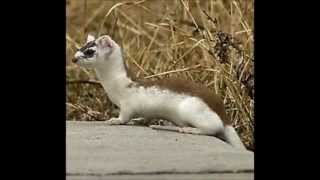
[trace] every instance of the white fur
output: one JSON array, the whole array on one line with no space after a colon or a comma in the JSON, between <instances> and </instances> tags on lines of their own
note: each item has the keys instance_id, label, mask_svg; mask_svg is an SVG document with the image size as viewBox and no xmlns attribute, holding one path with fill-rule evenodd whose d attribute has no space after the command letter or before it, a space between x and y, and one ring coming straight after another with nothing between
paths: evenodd
<instances>
[{"instance_id":1,"label":"white fur","mask_svg":"<svg viewBox=\"0 0 320 180\"><path fill-rule=\"evenodd\" d=\"M237 133L233 127L229 125L225 127L223 137L225 140L226 141L231 144L236 148L240 149L241 150L246 150L246 149L244 145L241 140L237 134Z\"/></svg>"},{"instance_id":2,"label":"white fur","mask_svg":"<svg viewBox=\"0 0 320 180\"><path fill-rule=\"evenodd\" d=\"M133 118L142 117L147 119L152 118L162 118L170 121L181 127L183 127L180 132L199 134L214 135L223 134L225 130L223 123L219 116L209 108L207 104L202 99L185 94L178 93L167 90L160 89L155 86L150 87L134 86L128 87L129 84L135 84L127 75L125 69L120 47L108 36L102 36L95 41L99 43L101 39L112 44L111 49L104 49L97 45L97 50L98 54L96 60L91 61L91 65L95 70L110 100L120 108L120 113L119 117L110 119L107 124L111 125L120 124L124 124ZM80 59L79 65L86 60ZM229 139L232 133L228 133L227 135ZM76 54L75 56L81 56L81 53Z\"/></svg>"},{"instance_id":3,"label":"white fur","mask_svg":"<svg viewBox=\"0 0 320 180\"><path fill-rule=\"evenodd\" d=\"M88 34L87 38L87 42L89 42L95 40L95 37L93 35L89 34Z\"/></svg>"},{"instance_id":4,"label":"white fur","mask_svg":"<svg viewBox=\"0 0 320 180\"><path fill-rule=\"evenodd\" d=\"M81 51L77 51L74 56L76 59L79 59L83 57L84 55Z\"/></svg>"}]
</instances>

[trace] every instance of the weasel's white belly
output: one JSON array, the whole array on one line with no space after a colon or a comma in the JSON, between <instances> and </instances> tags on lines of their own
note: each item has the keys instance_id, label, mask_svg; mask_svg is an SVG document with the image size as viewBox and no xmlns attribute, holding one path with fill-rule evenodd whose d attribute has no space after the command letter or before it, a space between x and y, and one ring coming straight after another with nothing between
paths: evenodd
<instances>
[{"instance_id":1,"label":"weasel's white belly","mask_svg":"<svg viewBox=\"0 0 320 180\"><path fill-rule=\"evenodd\" d=\"M215 113L199 98L188 95L175 93L168 90L161 90L157 88L150 87L150 88L142 88L131 89L127 96L124 97L121 102L121 107L130 111L134 112L136 117L153 118L161 118L165 119L182 126L186 125L190 125L191 122L194 122L195 119L192 120L188 117L192 117L194 118L196 114L201 113L201 117L209 116L207 120L215 116ZM198 121L202 121L199 118Z\"/></svg>"}]
</instances>

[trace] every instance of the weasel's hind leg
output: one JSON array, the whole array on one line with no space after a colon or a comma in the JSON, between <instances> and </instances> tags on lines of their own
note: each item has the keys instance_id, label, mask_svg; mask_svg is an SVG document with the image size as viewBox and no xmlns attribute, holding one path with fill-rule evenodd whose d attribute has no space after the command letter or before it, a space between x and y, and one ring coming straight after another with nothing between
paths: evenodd
<instances>
[{"instance_id":1,"label":"weasel's hind leg","mask_svg":"<svg viewBox=\"0 0 320 180\"><path fill-rule=\"evenodd\" d=\"M215 136L219 134L223 131L224 127L223 123L218 114L213 111L202 101L197 98L188 98L181 103L178 107L178 115L179 119L194 128L192 129L189 128L184 130L187 132L192 132L192 134L200 134L212 136Z\"/></svg>"},{"instance_id":2,"label":"weasel's hind leg","mask_svg":"<svg viewBox=\"0 0 320 180\"><path fill-rule=\"evenodd\" d=\"M213 136L217 136L223 132L224 128L223 122L221 120L218 116L213 113L210 113L206 114L204 113L200 115L199 114L191 116L189 116L189 124L194 128L185 128L184 131L188 133L189 132L191 132L191 134L197 134Z\"/></svg>"}]
</instances>

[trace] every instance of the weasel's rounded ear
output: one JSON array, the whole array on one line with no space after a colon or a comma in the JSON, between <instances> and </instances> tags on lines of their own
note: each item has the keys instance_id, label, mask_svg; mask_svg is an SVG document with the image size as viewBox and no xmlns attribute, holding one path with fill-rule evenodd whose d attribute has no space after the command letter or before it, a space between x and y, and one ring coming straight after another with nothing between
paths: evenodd
<instances>
[{"instance_id":1,"label":"weasel's rounded ear","mask_svg":"<svg viewBox=\"0 0 320 180\"><path fill-rule=\"evenodd\" d=\"M111 36L106 35L102 36L100 39L99 37L98 43L101 47L105 48L107 47L112 48L113 46L112 39L109 37Z\"/></svg>"},{"instance_id":2,"label":"weasel's rounded ear","mask_svg":"<svg viewBox=\"0 0 320 180\"><path fill-rule=\"evenodd\" d=\"M87 39L87 43L96 39L95 38L93 35L89 34L88 33Z\"/></svg>"}]
</instances>

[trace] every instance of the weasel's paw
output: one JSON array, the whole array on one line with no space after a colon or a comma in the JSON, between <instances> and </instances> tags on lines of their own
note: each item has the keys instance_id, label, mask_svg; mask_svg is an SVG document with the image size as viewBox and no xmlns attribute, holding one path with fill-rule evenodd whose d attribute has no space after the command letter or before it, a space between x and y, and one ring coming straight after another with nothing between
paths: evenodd
<instances>
[{"instance_id":1,"label":"weasel's paw","mask_svg":"<svg viewBox=\"0 0 320 180\"><path fill-rule=\"evenodd\" d=\"M159 125L150 125L149 127L153 129L158 129Z\"/></svg>"},{"instance_id":2,"label":"weasel's paw","mask_svg":"<svg viewBox=\"0 0 320 180\"><path fill-rule=\"evenodd\" d=\"M105 122L107 123L105 124L110 125L118 125L122 124L120 119L118 118L111 118Z\"/></svg>"}]
</instances>

